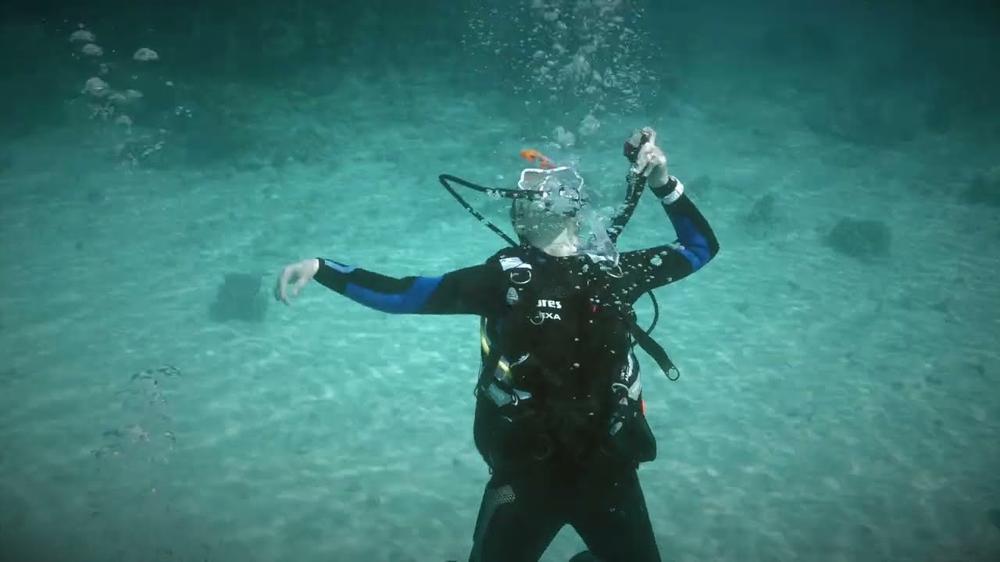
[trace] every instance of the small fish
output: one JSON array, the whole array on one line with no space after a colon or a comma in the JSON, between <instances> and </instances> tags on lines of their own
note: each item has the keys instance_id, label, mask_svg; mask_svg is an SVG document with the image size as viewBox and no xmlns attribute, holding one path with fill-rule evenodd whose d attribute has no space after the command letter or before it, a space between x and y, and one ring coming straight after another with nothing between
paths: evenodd
<instances>
[{"instance_id":1,"label":"small fish","mask_svg":"<svg viewBox=\"0 0 1000 562\"><path fill-rule=\"evenodd\" d=\"M134 373L130 378L130 382L140 379L153 379L155 384L157 375L165 377L175 377L180 376L181 372L180 369L172 365L166 365L161 367L148 369Z\"/></svg>"},{"instance_id":2,"label":"small fish","mask_svg":"<svg viewBox=\"0 0 1000 562\"><path fill-rule=\"evenodd\" d=\"M554 163L547 157L539 151L535 149L522 149L520 152L520 156L524 159L537 164L542 169L551 169L556 167Z\"/></svg>"}]
</instances>

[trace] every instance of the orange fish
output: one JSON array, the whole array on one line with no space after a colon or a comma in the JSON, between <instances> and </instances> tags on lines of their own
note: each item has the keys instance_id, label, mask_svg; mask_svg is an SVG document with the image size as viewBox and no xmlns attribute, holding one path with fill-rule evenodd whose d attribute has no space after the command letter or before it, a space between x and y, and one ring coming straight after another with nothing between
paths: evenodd
<instances>
[{"instance_id":1,"label":"orange fish","mask_svg":"<svg viewBox=\"0 0 1000 562\"><path fill-rule=\"evenodd\" d=\"M554 163L547 157L539 151L535 149L522 149L520 152L520 156L524 159L537 164L540 169L551 169L556 167Z\"/></svg>"}]
</instances>

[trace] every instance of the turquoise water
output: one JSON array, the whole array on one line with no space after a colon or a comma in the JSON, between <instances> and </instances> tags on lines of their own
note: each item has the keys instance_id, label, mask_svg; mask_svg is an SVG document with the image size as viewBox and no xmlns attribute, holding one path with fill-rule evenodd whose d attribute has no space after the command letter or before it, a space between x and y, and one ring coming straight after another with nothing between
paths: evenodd
<instances>
[{"instance_id":1,"label":"turquoise water","mask_svg":"<svg viewBox=\"0 0 1000 562\"><path fill-rule=\"evenodd\" d=\"M275 276L284 264L318 254L392 275L437 274L480 262L503 245L437 186L437 174L451 173L487 184L509 185L522 166L518 151L529 146L578 165L599 204L610 206L623 194L621 142L635 127L654 125L671 166L718 233L723 251L705 270L657 293L664 314L656 333L684 374L671 384L644 354L646 398L661 457L639 471L665 561L973 561L1000 560L1000 284L1000 107L1000 16L984 2L949 11L933 3L732 4L689 2L337 2L295 3L98 2L88 7L44 3L4 4L1 42L6 111L0 126L0 559L98 561L437 561L466 559L487 470L472 445L473 386L478 365L478 318L385 316L312 284L290 308L268 299ZM673 240L661 210L645 200L620 241L626 250ZM562 562L584 546L567 527L542 559ZM497 202L476 201L499 224L504 216ZM105 81L107 92L84 91L92 76ZM142 46L157 52L157 61L133 60ZM645 325L653 312L645 299L638 310Z\"/></svg>"}]
</instances>

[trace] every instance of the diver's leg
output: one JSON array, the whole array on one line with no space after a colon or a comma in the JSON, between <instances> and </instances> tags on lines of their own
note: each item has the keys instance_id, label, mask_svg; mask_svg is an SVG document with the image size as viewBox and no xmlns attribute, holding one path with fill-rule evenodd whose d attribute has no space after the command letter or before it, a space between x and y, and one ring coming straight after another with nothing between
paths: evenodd
<instances>
[{"instance_id":1,"label":"diver's leg","mask_svg":"<svg viewBox=\"0 0 1000 562\"><path fill-rule=\"evenodd\" d=\"M570 522L592 553L605 562L660 562L661 558L655 541L642 491L634 468L625 468L594 478L587 478L578 491L579 502L574 505L578 508L570 511Z\"/></svg>"},{"instance_id":2,"label":"diver's leg","mask_svg":"<svg viewBox=\"0 0 1000 562\"><path fill-rule=\"evenodd\" d=\"M562 511L552 497L551 490L543 477L502 478L494 475L486 486L476 524L470 562L536 562L550 543L564 523Z\"/></svg>"}]
</instances>

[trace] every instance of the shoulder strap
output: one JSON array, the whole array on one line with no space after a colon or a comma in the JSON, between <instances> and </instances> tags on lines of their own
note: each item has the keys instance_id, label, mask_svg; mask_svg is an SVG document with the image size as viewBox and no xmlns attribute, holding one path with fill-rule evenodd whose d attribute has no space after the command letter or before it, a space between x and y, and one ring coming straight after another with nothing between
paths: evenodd
<instances>
[{"instance_id":1,"label":"shoulder strap","mask_svg":"<svg viewBox=\"0 0 1000 562\"><path fill-rule=\"evenodd\" d=\"M628 326L629 332L641 348L654 359L660 368L671 381L676 381L679 377L680 373L669 357L665 349L637 324L634 318L627 314L621 314L621 319Z\"/></svg>"}]
</instances>

